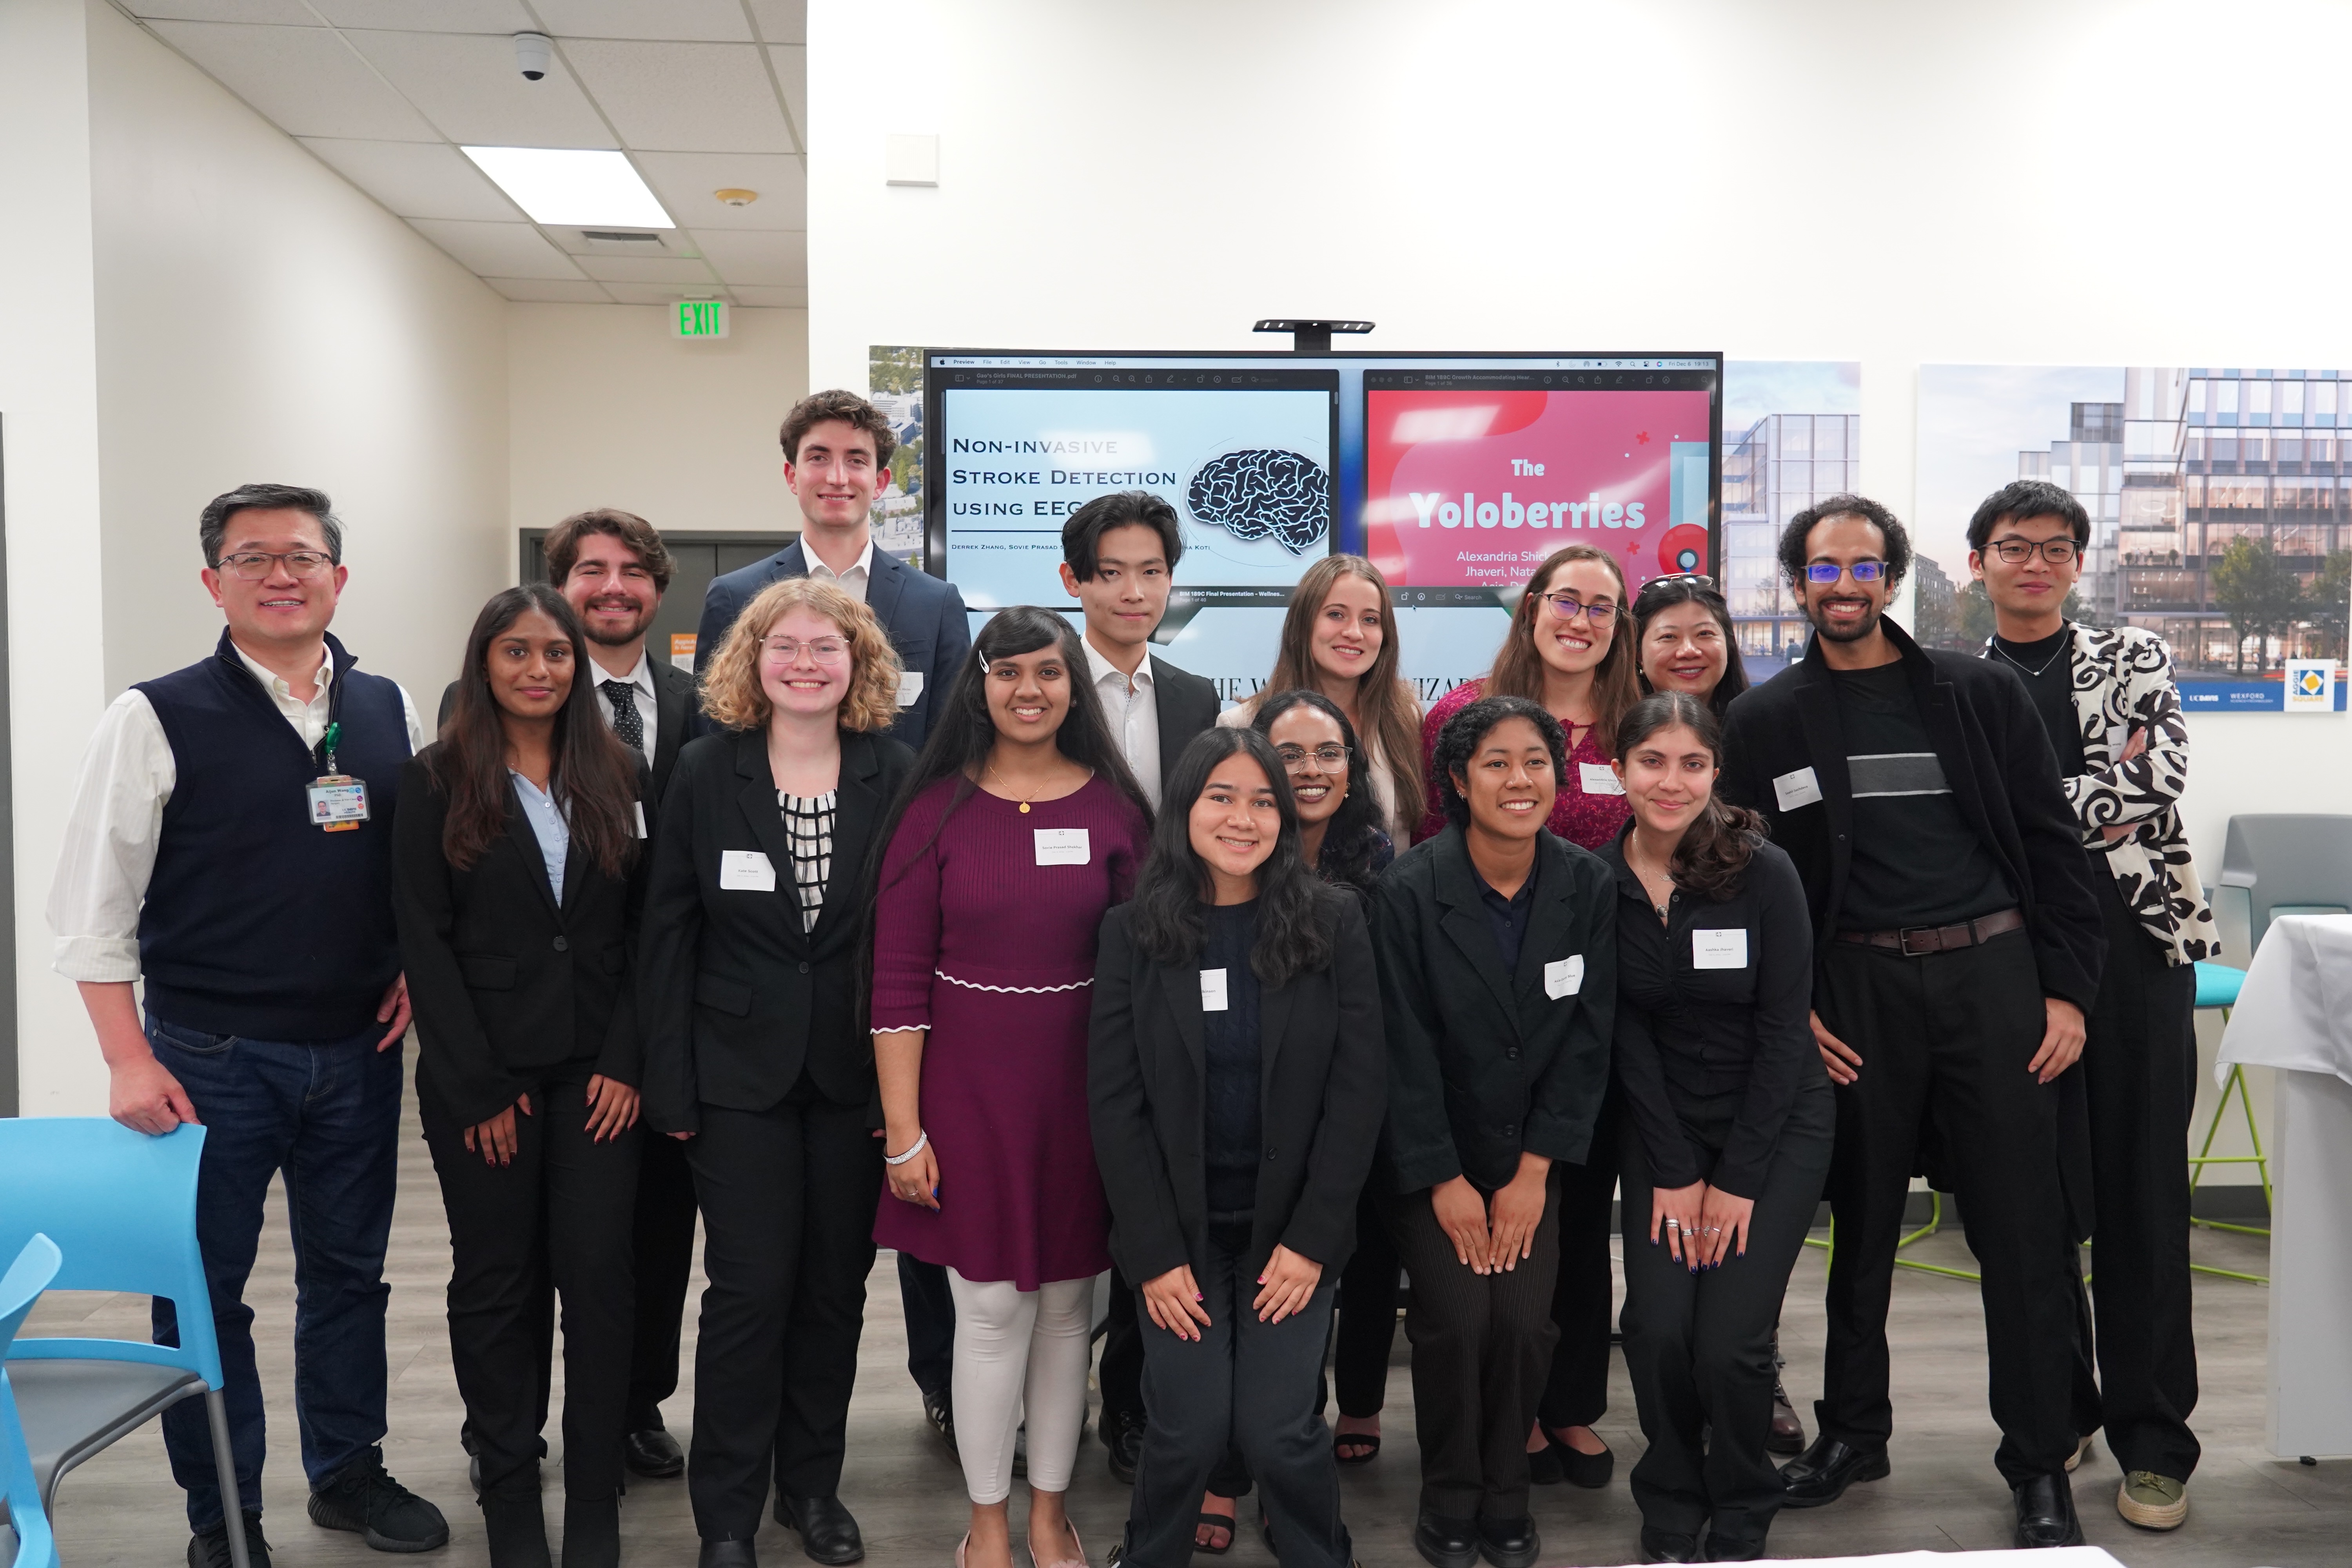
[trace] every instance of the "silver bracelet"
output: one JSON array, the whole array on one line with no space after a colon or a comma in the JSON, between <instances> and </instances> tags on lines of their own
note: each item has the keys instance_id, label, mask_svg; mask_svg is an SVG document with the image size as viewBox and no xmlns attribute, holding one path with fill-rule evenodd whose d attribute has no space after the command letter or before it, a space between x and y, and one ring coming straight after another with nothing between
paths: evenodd
<instances>
[{"instance_id":1,"label":"silver bracelet","mask_svg":"<svg viewBox=\"0 0 2352 1568\"><path fill-rule=\"evenodd\" d=\"M928 1143L928 1131L919 1131L918 1141L904 1152L896 1155L885 1154L886 1164L894 1167L902 1165L911 1161Z\"/></svg>"}]
</instances>

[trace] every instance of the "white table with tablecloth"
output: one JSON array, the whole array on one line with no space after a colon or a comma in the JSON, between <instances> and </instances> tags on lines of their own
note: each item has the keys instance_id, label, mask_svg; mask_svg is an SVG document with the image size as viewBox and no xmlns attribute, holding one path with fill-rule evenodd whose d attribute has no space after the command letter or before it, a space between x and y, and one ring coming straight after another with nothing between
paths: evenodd
<instances>
[{"instance_id":1,"label":"white table with tablecloth","mask_svg":"<svg viewBox=\"0 0 2352 1568\"><path fill-rule=\"evenodd\" d=\"M2273 1197L2266 1441L2279 1458L2352 1456L2352 915L2279 915L2271 923L2250 967L2219 1052L2218 1075L2234 1064L2274 1068L2277 1085L2269 1154Z\"/></svg>"}]
</instances>

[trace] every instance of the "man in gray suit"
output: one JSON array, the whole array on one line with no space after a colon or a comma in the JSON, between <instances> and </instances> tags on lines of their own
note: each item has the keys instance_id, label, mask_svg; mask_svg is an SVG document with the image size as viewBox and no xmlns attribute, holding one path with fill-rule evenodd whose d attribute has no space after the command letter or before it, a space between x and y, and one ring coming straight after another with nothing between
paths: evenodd
<instances>
[{"instance_id":1,"label":"man in gray suit","mask_svg":"<svg viewBox=\"0 0 2352 1568\"><path fill-rule=\"evenodd\" d=\"M769 558L716 578L707 592L697 640L697 672L702 669L749 601L772 582L803 575L825 579L869 605L889 637L905 668L892 737L920 750L934 701L942 700L971 644L966 609L956 587L874 549L868 516L877 493L887 482L896 437L886 417L866 400L849 391L831 389L804 398L787 415L780 433L786 480L803 510L802 539Z\"/></svg>"}]
</instances>

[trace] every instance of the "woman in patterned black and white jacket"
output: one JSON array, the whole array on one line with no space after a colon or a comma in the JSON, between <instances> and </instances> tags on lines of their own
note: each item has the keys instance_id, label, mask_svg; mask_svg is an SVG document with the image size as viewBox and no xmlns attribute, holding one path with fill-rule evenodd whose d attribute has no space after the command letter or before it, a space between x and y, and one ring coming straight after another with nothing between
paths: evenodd
<instances>
[{"instance_id":1,"label":"woman in patterned black and white jacket","mask_svg":"<svg viewBox=\"0 0 2352 1568\"><path fill-rule=\"evenodd\" d=\"M2189 738L2166 643L2141 627L2099 628L2069 621L2063 612L2091 533L2088 515L2072 494L2046 481L2020 480L1989 497L1969 523L1970 567L1994 604L1997 628L1983 653L2022 679L2044 720L2089 855L2106 868L2114 897L2102 900L2109 950L2081 1062L2087 1094L2099 1381L2091 1381L2091 1305L2084 1304L2074 1405L2082 1447L2102 1425L2123 1477L2116 1505L2124 1519L2147 1528L2174 1529L2187 1517L2186 1483L2200 1450L2186 1422L2198 1396L2188 1253L2189 1187L2183 1149L2195 1097L2194 963L2219 952L2214 921L2193 865L2178 804L2188 779Z\"/></svg>"}]
</instances>

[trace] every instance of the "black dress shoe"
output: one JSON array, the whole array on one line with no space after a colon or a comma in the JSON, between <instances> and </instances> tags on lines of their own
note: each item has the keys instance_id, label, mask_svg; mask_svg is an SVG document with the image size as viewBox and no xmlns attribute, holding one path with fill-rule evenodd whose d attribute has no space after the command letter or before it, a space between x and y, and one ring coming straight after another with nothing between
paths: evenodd
<instances>
[{"instance_id":1,"label":"black dress shoe","mask_svg":"<svg viewBox=\"0 0 2352 1568\"><path fill-rule=\"evenodd\" d=\"M950 1396L946 1391L923 1390L921 1394L924 1414L927 1421L945 1445L951 1456L959 1453Z\"/></svg>"},{"instance_id":2,"label":"black dress shoe","mask_svg":"<svg viewBox=\"0 0 2352 1568\"><path fill-rule=\"evenodd\" d=\"M1853 1482L1880 1479L1890 1474L1890 1465L1885 1449L1860 1450L1823 1434L1801 1456L1780 1468L1786 1507L1809 1508L1834 1502Z\"/></svg>"},{"instance_id":3,"label":"black dress shoe","mask_svg":"<svg viewBox=\"0 0 2352 1568\"><path fill-rule=\"evenodd\" d=\"M1613 1474L1613 1451L1605 1446L1599 1454L1587 1454L1564 1442L1548 1430L1549 1452L1556 1462L1561 1479L1569 1484L1586 1489L1599 1489L1608 1486Z\"/></svg>"},{"instance_id":4,"label":"black dress shoe","mask_svg":"<svg viewBox=\"0 0 2352 1568\"><path fill-rule=\"evenodd\" d=\"M1727 1562L1750 1562L1763 1559L1766 1554L1766 1543L1763 1538L1729 1537L1718 1531L1710 1531L1701 1560L1711 1563Z\"/></svg>"},{"instance_id":5,"label":"black dress shoe","mask_svg":"<svg viewBox=\"0 0 2352 1568\"><path fill-rule=\"evenodd\" d=\"M2017 1520L2013 1543L2020 1549L2055 1548L2084 1544L2084 1537L2076 1514L2067 1477L2062 1472L2033 1478L2013 1489Z\"/></svg>"},{"instance_id":6,"label":"black dress shoe","mask_svg":"<svg viewBox=\"0 0 2352 1568\"><path fill-rule=\"evenodd\" d=\"M1419 1512L1414 1530L1414 1544L1421 1556L1434 1568L1474 1568L1479 1554L1479 1533L1475 1519L1440 1515L1423 1507Z\"/></svg>"},{"instance_id":7,"label":"black dress shoe","mask_svg":"<svg viewBox=\"0 0 2352 1568\"><path fill-rule=\"evenodd\" d=\"M1777 1380L1774 1388L1771 1422L1766 1446L1769 1452L1790 1455L1801 1454L1807 1446L1803 1426L1782 1385Z\"/></svg>"},{"instance_id":8,"label":"black dress shoe","mask_svg":"<svg viewBox=\"0 0 2352 1568\"><path fill-rule=\"evenodd\" d=\"M698 1557L698 1568L758 1568L753 1542L749 1540L702 1540Z\"/></svg>"},{"instance_id":9,"label":"black dress shoe","mask_svg":"<svg viewBox=\"0 0 2352 1568\"><path fill-rule=\"evenodd\" d=\"M1134 1483L1147 1425L1141 1416L1131 1413L1121 1413L1115 1417L1101 1423L1100 1435L1108 1451L1108 1464L1112 1476L1123 1484Z\"/></svg>"},{"instance_id":10,"label":"black dress shoe","mask_svg":"<svg viewBox=\"0 0 2352 1568\"><path fill-rule=\"evenodd\" d=\"M1532 1568L1541 1552L1540 1537L1531 1515L1512 1519L1480 1518L1475 1521L1479 1552L1493 1568Z\"/></svg>"},{"instance_id":11,"label":"black dress shoe","mask_svg":"<svg viewBox=\"0 0 2352 1568\"><path fill-rule=\"evenodd\" d=\"M1696 1537L1663 1531L1645 1524L1639 1532L1640 1559L1644 1563L1688 1563L1700 1561Z\"/></svg>"},{"instance_id":12,"label":"black dress shoe","mask_svg":"<svg viewBox=\"0 0 2352 1568\"><path fill-rule=\"evenodd\" d=\"M776 1521L801 1534L804 1553L814 1561L835 1568L863 1560L865 1550L858 1523L836 1496L792 1498L779 1493L774 1508Z\"/></svg>"},{"instance_id":13,"label":"black dress shoe","mask_svg":"<svg viewBox=\"0 0 2352 1568\"><path fill-rule=\"evenodd\" d=\"M676 1439L659 1425L625 1433L624 1444L624 1463L629 1472L650 1479L668 1479L682 1475L686 1465L686 1456Z\"/></svg>"}]
</instances>

